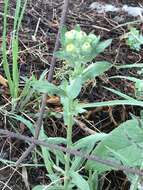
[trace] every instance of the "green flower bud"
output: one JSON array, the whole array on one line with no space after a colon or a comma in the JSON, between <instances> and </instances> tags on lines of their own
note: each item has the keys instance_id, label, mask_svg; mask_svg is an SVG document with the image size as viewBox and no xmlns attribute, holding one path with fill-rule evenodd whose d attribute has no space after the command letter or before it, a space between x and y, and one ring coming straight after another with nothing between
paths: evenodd
<instances>
[{"instance_id":1,"label":"green flower bud","mask_svg":"<svg viewBox=\"0 0 143 190\"><path fill-rule=\"evenodd\" d=\"M65 39L68 41L70 41L74 39L76 35L76 31L74 30L72 30L65 33Z\"/></svg>"},{"instance_id":2,"label":"green flower bud","mask_svg":"<svg viewBox=\"0 0 143 190\"><path fill-rule=\"evenodd\" d=\"M71 43L66 46L66 51L69 53L75 52L75 46Z\"/></svg>"},{"instance_id":3,"label":"green flower bud","mask_svg":"<svg viewBox=\"0 0 143 190\"><path fill-rule=\"evenodd\" d=\"M82 47L82 51L87 52L91 51L91 46L89 42L85 42Z\"/></svg>"}]
</instances>

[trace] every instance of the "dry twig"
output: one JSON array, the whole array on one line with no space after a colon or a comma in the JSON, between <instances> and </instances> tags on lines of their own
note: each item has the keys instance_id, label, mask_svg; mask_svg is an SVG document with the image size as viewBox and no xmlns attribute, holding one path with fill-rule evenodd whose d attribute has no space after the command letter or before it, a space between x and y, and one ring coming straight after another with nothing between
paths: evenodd
<instances>
[{"instance_id":1,"label":"dry twig","mask_svg":"<svg viewBox=\"0 0 143 190\"><path fill-rule=\"evenodd\" d=\"M53 78L54 69L55 67L56 59L54 55L55 52L59 49L60 43L60 33L61 29L65 23L66 19L66 17L68 9L69 0L64 0L64 2L62 12L60 24L58 32L56 39L55 46L53 53L53 57L52 58L50 67L48 75L48 81L51 82ZM47 96L47 94L44 94L42 97L42 102L41 107L39 113L39 117L36 123L35 129L35 133L34 138L37 139L38 139L42 124L44 112L45 111ZM17 161L16 163L17 167L28 155L35 147L35 144L32 143L29 147L22 155Z\"/></svg>"},{"instance_id":2,"label":"dry twig","mask_svg":"<svg viewBox=\"0 0 143 190\"><path fill-rule=\"evenodd\" d=\"M127 166L124 166L114 161L104 159L97 156L86 154L80 151L74 149L66 148L62 146L53 144L50 144L45 141L41 140L36 140L38 139L28 137L23 135L12 132L11 132L7 130L0 129L0 134L6 135L8 137L15 138L32 143L33 144L36 146L37 145L41 145L46 147L52 151L55 150L59 150L63 152L69 153L69 154L84 158L88 160L95 161L101 164L109 166L117 170L121 170L126 172L129 173L135 174L141 176L143 176L143 170L140 170L136 168L132 168Z\"/></svg>"}]
</instances>

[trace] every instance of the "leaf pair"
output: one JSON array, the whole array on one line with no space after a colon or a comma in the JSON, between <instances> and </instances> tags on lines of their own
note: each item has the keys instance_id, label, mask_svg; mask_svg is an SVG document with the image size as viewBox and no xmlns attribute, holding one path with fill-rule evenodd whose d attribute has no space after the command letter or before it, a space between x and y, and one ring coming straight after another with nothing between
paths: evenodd
<instances>
[{"instance_id":1,"label":"leaf pair","mask_svg":"<svg viewBox=\"0 0 143 190\"><path fill-rule=\"evenodd\" d=\"M106 71L112 66L111 63L110 63L106 61L101 61L94 63L90 65L86 68L84 69L80 75L75 77L75 78L70 79L69 84L66 81L64 88L63 87L63 82L62 85L57 86L48 82L47 80L41 80L33 82L33 84L32 85L35 90L42 93L48 93L49 95L53 95L55 94L59 96L67 96L71 98L71 99L75 99L79 94L81 90L82 85L88 80L90 80L102 74Z\"/></svg>"}]
</instances>

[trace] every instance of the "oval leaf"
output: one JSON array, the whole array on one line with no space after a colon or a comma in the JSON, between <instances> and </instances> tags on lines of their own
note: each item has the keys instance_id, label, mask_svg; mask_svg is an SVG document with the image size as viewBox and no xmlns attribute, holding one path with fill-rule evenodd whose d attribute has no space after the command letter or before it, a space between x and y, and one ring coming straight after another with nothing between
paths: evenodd
<instances>
[{"instance_id":1,"label":"oval leaf","mask_svg":"<svg viewBox=\"0 0 143 190\"><path fill-rule=\"evenodd\" d=\"M112 40L113 39L107 39L109 40L104 40L106 41L100 42L96 47L96 51L95 49L96 55L97 55L105 50L105 48L106 48L111 44Z\"/></svg>"},{"instance_id":2,"label":"oval leaf","mask_svg":"<svg viewBox=\"0 0 143 190\"><path fill-rule=\"evenodd\" d=\"M71 98L73 99L77 97L79 94L81 90L82 85L82 81L81 77L77 77L79 78L75 78L75 79L70 81L70 84L67 88L67 95Z\"/></svg>"},{"instance_id":3,"label":"oval leaf","mask_svg":"<svg viewBox=\"0 0 143 190\"><path fill-rule=\"evenodd\" d=\"M43 80L45 81L34 81L32 84L33 88L37 91L43 93L50 93L48 94L53 95L55 94L61 96L65 96L65 94L64 90L63 90L59 87L53 84L48 82L49 81Z\"/></svg>"},{"instance_id":4,"label":"oval leaf","mask_svg":"<svg viewBox=\"0 0 143 190\"><path fill-rule=\"evenodd\" d=\"M109 69L110 69L111 65L112 67L111 63L110 63L106 61L101 61L97 62L88 66L83 72L82 74L83 78L83 80L84 82L88 80L92 79L102 74Z\"/></svg>"},{"instance_id":5,"label":"oval leaf","mask_svg":"<svg viewBox=\"0 0 143 190\"><path fill-rule=\"evenodd\" d=\"M105 159L117 161L124 163L128 163L129 166L138 166L142 163L143 155L141 150L140 149L143 145L143 124L141 120L140 123L142 126L139 127L139 123L138 120L133 119L127 121L123 123L117 128L112 131L109 136L106 137L98 144L93 152L93 154L98 156L102 158L107 158ZM113 168L92 161L88 161L87 163L87 167L95 170L101 172L107 171L113 169Z\"/></svg>"}]
</instances>

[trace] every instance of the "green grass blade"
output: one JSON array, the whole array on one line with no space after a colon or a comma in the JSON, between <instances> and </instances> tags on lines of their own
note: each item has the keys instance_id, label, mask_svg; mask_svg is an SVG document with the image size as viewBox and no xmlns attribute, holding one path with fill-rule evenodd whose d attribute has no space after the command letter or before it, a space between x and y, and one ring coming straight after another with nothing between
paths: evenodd
<instances>
[{"instance_id":1,"label":"green grass blade","mask_svg":"<svg viewBox=\"0 0 143 190\"><path fill-rule=\"evenodd\" d=\"M18 39L17 37L13 37L12 42L12 50L13 64L13 68L12 73L13 71L13 77L14 91L14 98L17 98L18 96L19 79L19 75L18 64Z\"/></svg>"},{"instance_id":2,"label":"green grass blade","mask_svg":"<svg viewBox=\"0 0 143 190\"><path fill-rule=\"evenodd\" d=\"M14 98L16 99L18 97L19 81L19 77L18 60L18 32L23 16L27 2L27 0L26 0L22 9L20 13L21 5L21 0L17 0L16 7L15 15L14 20L14 33L12 37L12 47L13 63L13 69L12 74L13 72L12 76L14 85Z\"/></svg>"},{"instance_id":3,"label":"green grass blade","mask_svg":"<svg viewBox=\"0 0 143 190\"><path fill-rule=\"evenodd\" d=\"M21 4L21 0L17 0L16 3L16 7L14 19L14 35L17 31L16 28L17 30L18 19L19 21L20 8Z\"/></svg>"},{"instance_id":4,"label":"green grass blade","mask_svg":"<svg viewBox=\"0 0 143 190\"><path fill-rule=\"evenodd\" d=\"M7 18L8 6L9 0L5 0L4 3L5 1L4 8L4 18L3 29L2 44L2 49L3 63L3 67L6 77L8 81L9 89L10 87L10 93L12 97L13 95L13 84L10 73L8 61L7 56L7 47L6 49L7 45L6 46L7 42L7 39L6 41L7 37Z\"/></svg>"},{"instance_id":5,"label":"green grass blade","mask_svg":"<svg viewBox=\"0 0 143 190\"><path fill-rule=\"evenodd\" d=\"M17 32L18 32L22 21L25 10L27 4L27 0L25 0L24 5L21 7L23 7L20 14L18 21L17 28Z\"/></svg>"}]
</instances>

